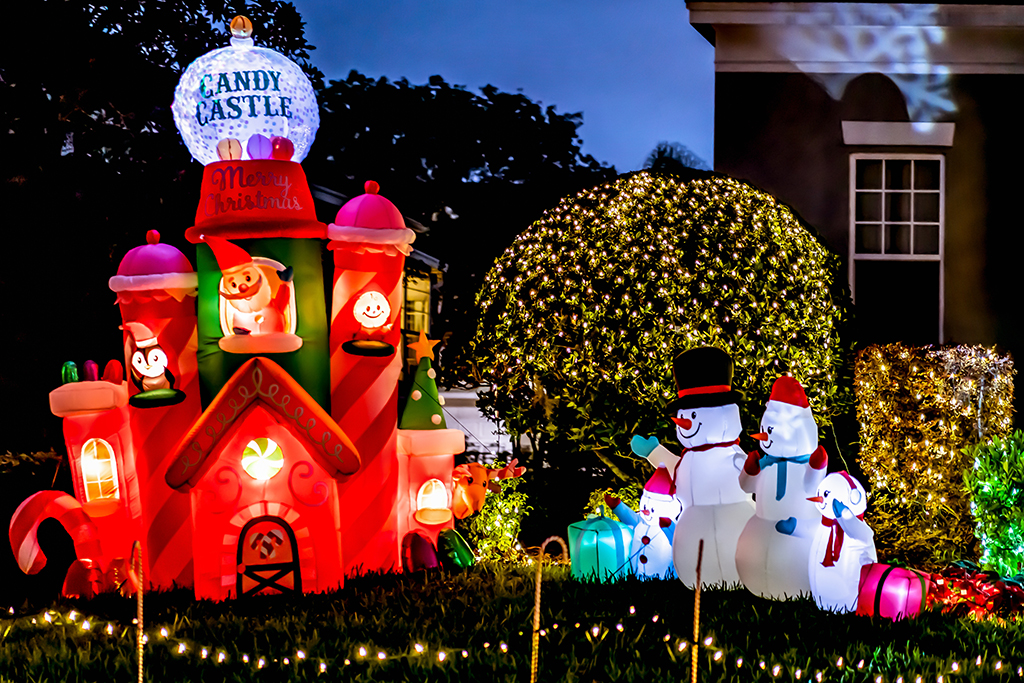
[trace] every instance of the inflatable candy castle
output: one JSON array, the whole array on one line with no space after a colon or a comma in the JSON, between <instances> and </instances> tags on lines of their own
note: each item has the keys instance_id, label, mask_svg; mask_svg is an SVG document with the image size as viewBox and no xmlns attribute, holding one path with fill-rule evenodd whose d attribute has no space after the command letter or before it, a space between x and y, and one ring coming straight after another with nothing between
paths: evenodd
<instances>
[{"instance_id":1,"label":"inflatable candy castle","mask_svg":"<svg viewBox=\"0 0 1024 683\"><path fill-rule=\"evenodd\" d=\"M254 46L249 20L235 17L230 45L206 54L187 68L177 87L172 111L192 157L205 165L195 222L184 234L195 247L195 263L152 231L126 255L109 283L121 311L123 363L111 360L101 373L96 363L65 364L64 383L50 394L50 409L62 419L76 495L45 491L29 497L14 514L10 530L12 547L22 569L33 574L46 562L35 536L40 521L56 517L72 535L77 556L64 585L65 594L88 595L124 584L134 543L141 544L145 588L194 587L196 597L217 600L263 593L316 592L341 587L345 577L361 572L402 570L402 548L412 538L436 546L439 532L452 526L453 455L464 450L465 434L445 427L431 364L433 344L423 335L412 345L420 364L401 424L398 416L403 268L414 238L396 207L369 181L365 193L346 203L329 226L317 221L301 162L312 142L320 120L312 86L297 65L275 51ZM335 262L329 307L322 272L323 240Z\"/></svg>"}]
</instances>

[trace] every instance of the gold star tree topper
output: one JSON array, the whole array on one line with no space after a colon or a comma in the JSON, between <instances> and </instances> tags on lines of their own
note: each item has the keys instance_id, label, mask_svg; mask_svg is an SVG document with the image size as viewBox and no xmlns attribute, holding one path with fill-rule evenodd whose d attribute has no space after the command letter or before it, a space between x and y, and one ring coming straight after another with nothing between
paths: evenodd
<instances>
[{"instance_id":1,"label":"gold star tree topper","mask_svg":"<svg viewBox=\"0 0 1024 683\"><path fill-rule=\"evenodd\" d=\"M426 357L432 360L436 360L433 349L441 340L431 341L427 339L426 333L421 330L417 341L413 343L408 344L409 348L413 349L416 353L416 362L418 363L422 358Z\"/></svg>"}]
</instances>

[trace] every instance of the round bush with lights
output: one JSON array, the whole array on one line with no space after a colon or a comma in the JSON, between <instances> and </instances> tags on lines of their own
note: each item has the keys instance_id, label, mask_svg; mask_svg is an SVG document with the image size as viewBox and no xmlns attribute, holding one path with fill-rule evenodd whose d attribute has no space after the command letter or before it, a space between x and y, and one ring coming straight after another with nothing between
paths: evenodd
<instances>
[{"instance_id":1,"label":"round bush with lights","mask_svg":"<svg viewBox=\"0 0 1024 683\"><path fill-rule=\"evenodd\" d=\"M823 425L852 402L850 388L837 381L849 361L839 338L848 314L848 298L838 259L786 206L751 185L715 174L685 182L680 177L641 171L569 197L522 233L488 273L477 300L481 318L472 346L483 381L491 383L489 400L512 434L539 431L569 439L582 452L591 452L622 478L640 475L642 465L629 455L629 435L651 433L667 425L666 405L675 395L670 369L673 356L688 348L707 345L725 348L736 362L735 387L746 393L745 423L754 428L775 377L790 373L803 383L814 413Z\"/></svg>"}]
</instances>

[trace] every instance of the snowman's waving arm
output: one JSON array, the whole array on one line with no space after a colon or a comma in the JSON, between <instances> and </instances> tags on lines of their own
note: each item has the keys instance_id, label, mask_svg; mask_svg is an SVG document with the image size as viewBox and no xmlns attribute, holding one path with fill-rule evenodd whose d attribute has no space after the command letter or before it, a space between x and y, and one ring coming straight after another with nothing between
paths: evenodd
<instances>
[{"instance_id":1,"label":"snowman's waving arm","mask_svg":"<svg viewBox=\"0 0 1024 683\"><path fill-rule=\"evenodd\" d=\"M645 438L638 435L633 435L630 443L631 449L635 454L648 460L655 468L664 467L668 468L670 472L674 472L676 465L681 458L667 449L654 437Z\"/></svg>"},{"instance_id":2,"label":"snowman's waving arm","mask_svg":"<svg viewBox=\"0 0 1024 683\"><path fill-rule=\"evenodd\" d=\"M857 517L840 500L835 500L833 504L833 508L836 515L837 522L844 532L852 538L865 543L869 543L873 542L873 531L864 520Z\"/></svg>"}]
</instances>

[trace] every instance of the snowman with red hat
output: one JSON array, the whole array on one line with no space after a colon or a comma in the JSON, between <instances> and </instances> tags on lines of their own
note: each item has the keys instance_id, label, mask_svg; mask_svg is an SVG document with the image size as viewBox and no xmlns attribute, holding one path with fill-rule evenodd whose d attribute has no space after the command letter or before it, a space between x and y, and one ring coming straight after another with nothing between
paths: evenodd
<instances>
[{"instance_id":1,"label":"snowman with red hat","mask_svg":"<svg viewBox=\"0 0 1024 683\"><path fill-rule=\"evenodd\" d=\"M701 585L736 584L739 580L735 559L738 539L754 509L749 495L739 487L738 476L746 456L738 444L742 429L738 404L743 400L742 394L732 388L733 360L724 350L703 346L680 353L674 360L673 371L678 396L669 406L676 429L676 436L683 448L681 455L677 456L652 438L633 437L631 449L658 467L663 466L674 475L675 494L684 508L673 535L673 560L677 576L689 587L696 586L696 571L700 542L704 541L701 565Z\"/></svg>"},{"instance_id":2,"label":"snowman with red hat","mask_svg":"<svg viewBox=\"0 0 1024 683\"><path fill-rule=\"evenodd\" d=\"M616 497L605 495L605 503L623 523L634 528L631 548L630 563L634 575L638 577L666 579L675 576L672 558L672 539L677 521L682 511L682 505L675 495L675 485L666 467L658 467L645 485L640 501L640 511L635 512Z\"/></svg>"},{"instance_id":3,"label":"snowman with red hat","mask_svg":"<svg viewBox=\"0 0 1024 683\"><path fill-rule=\"evenodd\" d=\"M844 471L827 474L819 484L815 495L808 498L816 507L821 516L821 523L813 538L809 563L810 590L820 609L838 612L849 612L857 610L862 566L877 562L872 530L863 519L867 503L867 495L861 483Z\"/></svg>"},{"instance_id":4,"label":"snowman with red hat","mask_svg":"<svg viewBox=\"0 0 1024 683\"><path fill-rule=\"evenodd\" d=\"M289 287L282 285L292 280L292 268L272 272L278 283L270 282L271 273L257 265L252 257L242 248L223 238L204 234L201 238L213 252L223 276L219 286L220 297L227 302L229 312L227 326L234 335L256 335L288 332L286 320L283 313L287 308L291 292Z\"/></svg>"},{"instance_id":5,"label":"snowman with red hat","mask_svg":"<svg viewBox=\"0 0 1024 683\"><path fill-rule=\"evenodd\" d=\"M814 533L821 513L809 500L826 474L827 455L818 442L818 431L803 387L794 377L782 376L775 381L761 421L761 432L751 436L760 441L760 450L749 453L739 477L740 487L755 495L756 513L748 522L739 540L736 561L741 580L746 588L755 594L777 599L796 596L811 591L807 567Z\"/></svg>"}]
</instances>

